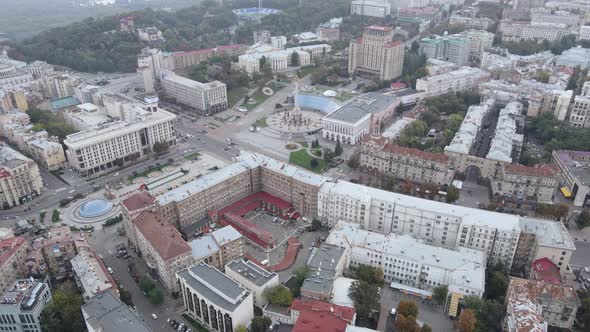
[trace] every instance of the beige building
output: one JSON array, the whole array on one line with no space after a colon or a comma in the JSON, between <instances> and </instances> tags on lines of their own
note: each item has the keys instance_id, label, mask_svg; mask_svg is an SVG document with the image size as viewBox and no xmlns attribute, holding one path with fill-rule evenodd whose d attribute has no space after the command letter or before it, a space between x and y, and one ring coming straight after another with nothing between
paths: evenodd
<instances>
[{"instance_id":1,"label":"beige building","mask_svg":"<svg viewBox=\"0 0 590 332\"><path fill-rule=\"evenodd\" d=\"M538 167L529 167L521 165L510 164L506 164L501 167L500 171L495 178L491 180L492 191L494 195L506 196L510 198L525 200L530 200L542 203L552 204L553 198L559 183L557 175L559 171L556 165L552 164L543 165Z\"/></svg>"},{"instance_id":2,"label":"beige building","mask_svg":"<svg viewBox=\"0 0 590 332\"><path fill-rule=\"evenodd\" d=\"M380 175L391 176L416 182L432 183L437 185L450 184L454 176L454 172L449 157L441 153L432 153L410 148L403 147L393 144L389 144L385 138L375 138L366 140L362 143L360 153L360 167L362 171L372 174Z\"/></svg>"},{"instance_id":3,"label":"beige building","mask_svg":"<svg viewBox=\"0 0 590 332\"><path fill-rule=\"evenodd\" d=\"M137 247L137 238L133 224L134 220L144 211L153 209L154 207L155 198L148 193L142 191L124 198L121 203L122 210L123 223L127 239L130 246Z\"/></svg>"},{"instance_id":4,"label":"beige building","mask_svg":"<svg viewBox=\"0 0 590 332\"><path fill-rule=\"evenodd\" d=\"M178 272L189 267L194 264L190 246L188 246L174 226L165 219L157 212L146 210L137 216L133 222L137 243L136 249L141 253L141 257L146 263L152 274L157 277L168 290L177 290L178 286L174 275Z\"/></svg>"},{"instance_id":5,"label":"beige building","mask_svg":"<svg viewBox=\"0 0 590 332\"><path fill-rule=\"evenodd\" d=\"M0 142L0 205L4 208L9 208L20 205L31 200L41 194L43 190L43 182L37 165L34 161Z\"/></svg>"},{"instance_id":6,"label":"beige building","mask_svg":"<svg viewBox=\"0 0 590 332\"><path fill-rule=\"evenodd\" d=\"M88 248L89 246L84 233L71 231L68 226L62 226L53 228L43 236L37 238L31 242L31 250L28 254L26 261L27 268L33 275L42 276L48 272L52 274L55 278L60 279L67 276L71 260L79 253L78 248Z\"/></svg>"},{"instance_id":7,"label":"beige building","mask_svg":"<svg viewBox=\"0 0 590 332\"><path fill-rule=\"evenodd\" d=\"M590 128L590 97L586 96L575 96L572 104L570 113L568 121L571 126L578 128Z\"/></svg>"},{"instance_id":8,"label":"beige building","mask_svg":"<svg viewBox=\"0 0 590 332\"><path fill-rule=\"evenodd\" d=\"M351 40L348 63L348 70L351 75L360 72L378 76L379 80L390 80L401 76L403 67L404 51L404 44L393 40L393 30L391 27L379 26L370 26L364 29L363 37Z\"/></svg>"},{"instance_id":9,"label":"beige building","mask_svg":"<svg viewBox=\"0 0 590 332\"><path fill-rule=\"evenodd\" d=\"M154 145L161 142L171 148L176 142L176 135L173 124L176 118L174 114L158 108L157 99L144 103L131 103L125 102L124 113L120 120L69 135L64 141L69 164L75 171L83 176L95 177L107 173L124 165L145 157L154 152Z\"/></svg>"},{"instance_id":10,"label":"beige building","mask_svg":"<svg viewBox=\"0 0 590 332\"><path fill-rule=\"evenodd\" d=\"M264 293L267 289L280 285L278 274L266 270L250 260L236 259L226 264L225 269L225 274L236 281L245 288L249 290L253 295L254 305L262 309L268 302Z\"/></svg>"},{"instance_id":11,"label":"beige building","mask_svg":"<svg viewBox=\"0 0 590 332\"><path fill-rule=\"evenodd\" d=\"M516 278L511 278L507 292L507 303L511 304L515 301L527 300L538 305L536 313L541 315L544 321L550 326L565 329L571 329L573 325L577 311L581 305L580 301L574 288L570 286L561 285L539 281Z\"/></svg>"},{"instance_id":12,"label":"beige building","mask_svg":"<svg viewBox=\"0 0 590 332\"><path fill-rule=\"evenodd\" d=\"M28 102L26 98L24 90L18 89L9 89L3 90L5 89L0 88L0 110L9 111L13 109L17 109L23 112L27 111L29 109Z\"/></svg>"},{"instance_id":13,"label":"beige building","mask_svg":"<svg viewBox=\"0 0 590 332\"><path fill-rule=\"evenodd\" d=\"M499 28L502 33L502 41L505 42L510 41L533 40L543 41L541 40L556 41L570 34L577 34L576 30L569 27L563 23L552 24L546 23L540 24L516 21L502 21Z\"/></svg>"},{"instance_id":14,"label":"beige building","mask_svg":"<svg viewBox=\"0 0 590 332\"><path fill-rule=\"evenodd\" d=\"M204 262L222 271L229 262L243 258L245 254L245 241L243 236L232 226L226 226L192 240L187 244L191 247L193 260L194 259L195 263Z\"/></svg>"},{"instance_id":15,"label":"beige building","mask_svg":"<svg viewBox=\"0 0 590 332\"><path fill-rule=\"evenodd\" d=\"M217 81L203 83L180 76L171 71L163 71L163 76L161 81L164 92L168 98L173 98L179 103L195 108L204 115L208 115L218 113L225 110L228 106L226 86L224 83Z\"/></svg>"},{"instance_id":16,"label":"beige building","mask_svg":"<svg viewBox=\"0 0 590 332\"><path fill-rule=\"evenodd\" d=\"M416 85L416 90L425 91L427 97L478 89L478 84L488 81L491 77L490 73L487 72L478 68L462 67L459 69L440 74L418 79Z\"/></svg>"},{"instance_id":17,"label":"beige building","mask_svg":"<svg viewBox=\"0 0 590 332\"><path fill-rule=\"evenodd\" d=\"M27 277L27 271L25 265L25 261L29 248L27 240L23 237L11 237L0 241L0 293L4 294L5 291L19 278Z\"/></svg>"},{"instance_id":18,"label":"beige building","mask_svg":"<svg viewBox=\"0 0 590 332\"><path fill-rule=\"evenodd\" d=\"M207 217L209 211L221 209L249 195L262 191L289 202L301 215L310 219L314 218L317 213L317 195L319 188L327 179L314 173L265 156L260 154L242 152L237 162L170 191L158 197L157 205L165 219L174 224L179 228L199 221Z\"/></svg>"},{"instance_id":19,"label":"beige building","mask_svg":"<svg viewBox=\"0 0 590 332\"><path fill-rule=\"evenodd\" d=\"M70 261L75 277L76 282L82 291L82 295L86 301L96 295L106 292L110 292L117 296L119 295L116 283L101 258L89 247L79 247L78 250L79 253Z\"/></svg>"}]
</instances>

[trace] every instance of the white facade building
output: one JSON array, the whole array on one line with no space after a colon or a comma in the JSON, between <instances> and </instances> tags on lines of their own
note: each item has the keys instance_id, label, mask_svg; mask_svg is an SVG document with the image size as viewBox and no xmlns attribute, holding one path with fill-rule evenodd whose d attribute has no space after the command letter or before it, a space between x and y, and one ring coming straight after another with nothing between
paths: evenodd
<instances>
[{"instance_id":1,"label":"white facade building","mask_svg":"<svg viewBox=\"0 0 590 332\"><path fill-rule=\"evenodd\" d=\"M353 267L364 265L383 269L385 282L395 283L430 291L439 286L447 285L450 292L479 297L483 295L485 288L485 273L486 259L483 251L460 247L454 250L437 247L426 244L422 241L408 235L382 234L362 230L359 224L339 223L332 230L325 243L342 246L348 248L348 266Z\"/></svg>"},{"instance_id":2,"label":"white facade building","mask_svg":"<svg viewBox=\"0 0 590 332\"><path fill-rule=\"evenodd\" d=\"M573 102L571 106L571 110L570 115L568 121L571 126L578 128L590 128L590 97L584 96L575 96Z\"/></svg>"},{"instance_id":3,"label":"white facade building","mask_svg":"<svg viewBox=\"0 0 590 332\"><path fill-rule=\"evenodd\" d=\"M177 273L177 279L179 283L185 307L189 315L210 330L235 331L239 325L249 326L254 314L253 295L236 281L214 268L204 263L199 263L187 269Z\"/></svg>"},{"instance_id":4,"label":"white facade building","mask_svg":"<svg viewBox=\"0 0 590 332\"><path fill-rule=\"evenodd\" d=\"M163 40L162 32L155 27L151 26L153 27L138 28L137 32L138 34L139 39L146 42L155 42Z\"/></svg>"},{"instance_id":5,"label":"white facade building","mask_svg":"<svg viewBox=\"0 0 590 332\"><path fill-rule=\"evenodd\" d=\"M31 200L41 194L43 190L43 182L37 164L32 160L0 142L0 206L4 209L20 205Z\"/></svg>"},{"instance_id":6,"label":"white facade building","mask_svg":"<svg viewBox=\"0 0 590 332\"><path fill-rule=\"evenodd\" d=\"M268 271L249 260L240 259L232 261L225 265L225 274L236 281L245 288L249 290L253 295L254 305L262 309L268 302L264 295L265 290L280 285L278 274Z\"/></svg>"},{"instance_id":7,"label":"white facade building","mask_svg":"<svg viewBox=\"0 0 590 332\"><path fill-rule=\"evenodd\" d=\"M22 279L15 282L9 288L0 299L0 311L2 319L0 319L0 330L4 331L23 332L41 332L41 315L43 310L52 300L51 292L48 284L30 279Z\"/></svg>"},{"instance_id":8,"label":"white facade building","mask_svg":"<svg viewBox=\"0 0 590 332\"><path fill-rule=\"evenodd\" d=\"M576 31L562 23L551 24L547 23L534 23L510 21L502 21L499 28L502 33L502 42L510 41L531 40L542 40L555 41L559 40L567 35L576 33Z\"/></svg>"},{"instance_id":9,"label":"white facade building","mask_svg":"<svg viewBox=\"0 0 590 332\"><path fill-rule=\"evenodd\" d=\"M388 1L378 0L353 0L351 4L351 15L355 15L384 18L383 17L391 15L391 5Z\"/></svg>"},{"instance_id":10,"label":"white facade building","mask_svg":"<svg viewBox=\"0 0 590 332\"><path fill-rule=\"evenodd\" d=\"M441 74L418 79L416 85L416 90L421 90L426 92L426 97L428 97L451 93L459 92L476 89L480 83L487 81L491 78L491 74L478 68L463 67L459 69Z\"/></svg>"},{"instance_id":11,"label":"white facade building","mask_svg":"<svg viewBox=\"0 0 590 332\"><path fill-rule=\"evenodd\" d=\"M178 75L171 71L163 71L161 83L165 94L168 98L173 98L180 103L195 108L200 111L205 115L215 114L225 110L228 106L226 85L222 82L216 81L205 83L198 82Z\"/></svg>"},{"instance_id":12,"label":"white facade building","mask_svg":"<svg viewBox=\"0 0 590 332\"><path fill-rule=\"evenodd\" d=\"M18 68L13 65L0 63L0 88L19 88L24 87L30 84L33 80L33 76L25 70Z\"/></svg>"}]
</instances>

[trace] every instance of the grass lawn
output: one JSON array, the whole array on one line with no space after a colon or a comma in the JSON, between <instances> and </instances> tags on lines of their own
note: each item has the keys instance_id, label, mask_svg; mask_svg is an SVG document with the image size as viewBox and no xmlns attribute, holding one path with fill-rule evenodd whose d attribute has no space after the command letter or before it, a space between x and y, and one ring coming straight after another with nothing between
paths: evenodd
<instances>
[{"instance_id":1,"label":"grass lawn","mask_svg":"<svg viewBox=\"0 0 590 332\"><path fill-rule=\"evenodd\" d=\"M275 94L284 87L283 85L279 85L274 82L270 84L261 86L258 91L257 91L250 97L252 98L257 102L253 104L245 103L242 106L249 110L252 110L265 101L269 98L272 97L262 93L262 89L266 86L271 88L274 92L273 96Z\"/></svg>"},{"instance_id":2,"label":"grass lawn","mask_svg":"<svg viewBox=\"0 0 590 332\"><path fill-rule=\"evenodd\" d=\"M265 117L263 118L257 119L255 123L257 127L262 127L260 128L266 127L268 126L267 122L267 118Z\"/></svg>"},{"instance_id":3,"label":"grass lawn","mask_svg":"<svg viewBox=\"0 0 590 332\"><path fill-rule=\"evenodd\" d=\"M307 142L295 142L297 143L303 147L306 148L309 146Z\"/></svg>"},{"instance_id":4,"label":"grass lawn","mask_svg":"<svg viewBox=\"0 0 590 332\"><path fill-rule=\"evenodd\" d=\"M195 332L208 332L209 330L202 325L187 314L182 314L182 316L187 322L193 326Z\"/></svg>"},{"instance_id":5,"label":"grass lawn","mask_svg":"<svg viewBox=\"0 0 590 332\"><path fill-rule=\"evenodd\" d=\"M242 98L248 93L248 89L243 87L238 87L240 88L234 88L227 91L228 105L228 107L232 107Z\"/></svg>"},{"instance_id":6,"label":"grass lawn","mask_svg":"<svg viewBox=\"0 0 590 332\"><path fill-rule=\"evenodd\" d=\"M321 173L325 166L325 160L321 159L314 158L309 155L305 149L303 149L298 151L290 153L289 162L293 164L297 165L310 170L317 173ZM311 167L311 160L314 159L318 162L316 167Z\"/></svg>"},{"instance_id":7,"label":"grass lawn","mask_svg":"<svg viewBox=\"0 0 590 332\"><path fill-rule=\"evenodd\" d=\"M299 70L299 71L301 75L300 79L301 78L302 78L312 73L312 72L317 68L312 65L307 65L309 66L301 67Z\"/></svg>"},{"instance_id":8,"label":"grass lawn","mask_svg":"<svg viewBox=\"0 0 590 332\"><path fill-rule=\"evenodd\" d=\"M190 153L183 156L184 159L189 160L197 160L200 155L197 151Z\"/></svg>"},{"instance_id":9,"label":"grass lawn","mask_svg":"<svg viewBox=\"0 0 590 332\"><path fill-rule=\"evenodd\" d=\"M162 164L159 166L152 166L145 170L136 174L129 176L128 179L131 183L135 178L147 176L150 173L156 171L160 171L167 166L171 165L169 164L171 163L164 163L166 164Z\"/></svg>"},{"instance_id":10,"label":"grass lawn","mask_svg":"<svg viewBox=\"0 0 590 332\"><path fill-rule=\"evenodd\" d=\"M334 97L334 99L339 100L337 101L343 102L347 101L355 97L356 95L352 93L344 91L345 92L340 92L338 96Z\"/></svg>"}]
</instances>

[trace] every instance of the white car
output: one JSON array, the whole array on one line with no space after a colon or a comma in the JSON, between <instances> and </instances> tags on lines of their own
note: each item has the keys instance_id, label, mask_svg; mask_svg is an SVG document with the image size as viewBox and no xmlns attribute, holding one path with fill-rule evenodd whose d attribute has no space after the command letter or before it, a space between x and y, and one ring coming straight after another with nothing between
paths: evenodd
<instances>
[{"instance_id":1,"label":"white car","mask_svg":"<svg viewBox=\"0 0 590 332\"><path fill-rule=\"evenodd\" d=\"M118 172L114 174L113 177L115 177L119 176L119 173Z\"/></svg>"},{"instance_id":2,"label":"white car","mask_svg":"<svg viewBox=\"0 0 590 332\"><path fill-rule=\"evenodd\" d=\"M107 267L107 269L110 275L111 274L112 275L114 273L111 267Z\"/></svg>"},{"instance_id":3,"label":"white car","mask_svg":"<svg viewBox=\"0 0 590 332\"><path fill-rule=\"evenodd\" d=\"M157 315L154 313L151 314L151 315L154 320L158 319L157 318Z\"/></svg>"}]
</instances>

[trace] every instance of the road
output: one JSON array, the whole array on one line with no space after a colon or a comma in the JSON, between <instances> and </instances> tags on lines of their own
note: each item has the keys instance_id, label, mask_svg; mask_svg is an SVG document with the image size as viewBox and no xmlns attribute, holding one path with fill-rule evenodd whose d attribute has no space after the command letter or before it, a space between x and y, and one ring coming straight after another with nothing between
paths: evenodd
<instances>
[{"instance_id":1,"label":"road","mask_svg":"<svg viewBox=\"0 0 590 332\"><path fill-rule=\"evenodd\" d=\"M585 241L576 241L574 242L576 250L571 259L570 264L573 268L590 267L590 243Z\"/></svg>"}]
</instances>

